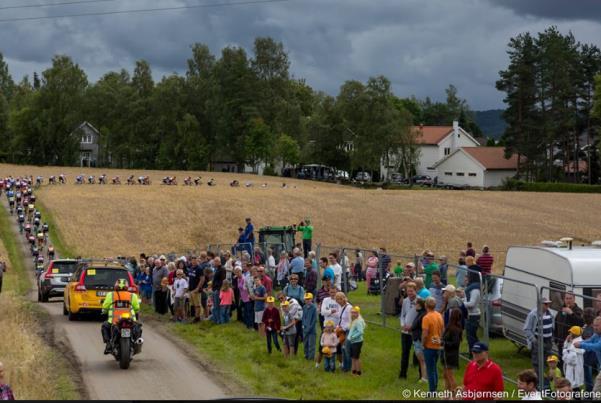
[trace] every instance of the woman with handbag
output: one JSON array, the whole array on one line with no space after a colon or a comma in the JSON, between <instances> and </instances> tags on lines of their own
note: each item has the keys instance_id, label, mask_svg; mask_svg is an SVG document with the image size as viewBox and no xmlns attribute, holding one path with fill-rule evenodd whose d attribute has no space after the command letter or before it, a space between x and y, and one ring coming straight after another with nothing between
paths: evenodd
<instances>
[{"instance_id":1,"label":"woman with handbag","mask_svg":"<svg viewBox=\"0 0 601 403\"><path fill-rule=\"evenodd\" d=\"M347 372L351 370L352 363L350 354L351 344L347 337L352 320L351 315L352 306L348 301L346 295L342 292L338 292L335 297L336 301L341 308L336 331L339 341L339 345L341 348L337 349L338 359L343 372Z\"/></svg>"}]
</instances>

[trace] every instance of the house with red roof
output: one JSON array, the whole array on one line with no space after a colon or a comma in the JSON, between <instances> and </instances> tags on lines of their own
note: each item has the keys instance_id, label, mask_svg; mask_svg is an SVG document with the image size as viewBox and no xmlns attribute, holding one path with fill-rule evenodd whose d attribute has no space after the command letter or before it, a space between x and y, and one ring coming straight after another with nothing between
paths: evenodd
<instances>
[{"instance_id":1,"label":"house with red roof","mask_svg":"<svg viewBox=\"0 0 601 403\"><path fill-rule=\"evenodd\" d=\"M504 147L462 147L457 149L436 163L432 166L438 171L438 181L446 184L453 185L484 188L501 186L505 179L512 177L516 174L518 166L518 158L515 154L508 159L504 157Z\"/></svg>"}]
</instances>

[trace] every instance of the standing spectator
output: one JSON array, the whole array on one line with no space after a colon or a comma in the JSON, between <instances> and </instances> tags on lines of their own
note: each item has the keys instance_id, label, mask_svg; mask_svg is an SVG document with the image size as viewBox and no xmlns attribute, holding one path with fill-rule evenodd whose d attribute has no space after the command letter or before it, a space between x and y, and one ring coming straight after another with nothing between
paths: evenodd
<instances>
[{"instance_id":1,"label":"standing spectator","mask_svg":"<svg viewBox=\"0 0 601 403\"><path fill-rule=\"evenodd\" d=\"M390 256L388 255L386 250L384 247L380 247L379 252L381 264L382 269L383 273L390 271L392 261Z\"/></svg>"},{"instance_id":2,"label":"standing spectator","mask_svg":"<svg viewBox=\"0 0 601 403\"><path fill-rule=\"evenodd\" d=\"M240 227L238 229L238 237L234 252L238 253L239 252L247 251L248 250L247 245L245 245L246 241L244 232L244 228Z\"/></svg>"},{"instance_id":3,"label":"standing spectator","mask_svg":"<svg viewBox=\"0 0 601 403\"><path fill-rule=\"evenodd\" d=\"M139 285L143 303L148 304L152 298L152 278L150 274L150 269L145 266L141 270L138 275L136 283Z\"/></svg>"},{"instance_id":4,"label":"standing spectator","mask_svg":"<svg viewBox=\"0 0 601 403\"><path fill-rule=\"evenodd\" d=\"M431 296L430 291L425 287L424 283L424 279L420 277L416 277L414 281L416 285L417 291L417 295L420 299L424 300L429 297Z\"/></svg>"},{"instance_id":5,"label":"standing spectator","mask_svg":"<svg viewBox=\"0 0 601 403\"><path fill-rule=\"evenodd\" d=\"M312 246L313 226L311 225L311 221L307 219L306 221L301 221L296 230L302 231L303 235L302 237L302 241L304 256L306 259L308 256L308 252L311 251Z\"/></svg>"},{"instance_id":6,"label":"standing spectator","mask_svg":"<svg viewBox=\"0 0 601 403\"><path fill-rule=\"evenodd\" d=\"M292 252L294 257L290 263L290 275L297 275L297 285L303 285L304 275L305 269L304 260L302 256L302 252L298 248L294 248Z\"/></svg>"},{"instance_id":7,"label":"standing spectator","mask_svg":"<svg viewBox=\"0 0 601 403\"><path fill-rule=\"evenodd\" d=\"M285 288L284 286L283 292L287 297L292 298L302 303L304 300L305 291L303 287L299 285L299 279L296 273L290 276L290 282Z\"/></svg>"},{"instance_id":8,"label":"standing spectator","mask_svg":"<svg viewBox=\"0 0 601 403\"><path fill-rule=\"evenodd\" d=\"M426 288L430 288L432 280L432 274L439 269L438 264L434 260L434 255L431 251L427 251L422 262L422 270L425 275L424 284Z\"/></svg>"},{"instance_id":9,"label":"standing spectator","mask_svg":"<svg viewBox=\"0 0 601 403\"><path fill-rule=\"evenodd\" d=\"M306 360L313 360L315 357L316 333L317 313L317 309L313 301L313 293L306 293L304 297L305 303L302 315L302 325L304 349L304 356Z\"/></svg>"},{"instance_id":10,"label":"standing spectator","mask_svg":"<svg viewBox=\"0 0 601 403\"><path fill-rule=\"evenodd\" d=\"M465 259L465 257L460 257L458 261L458 266L456 270L456 286L457 288L466 286L465 285L465 278L467 274L467 267Z\"/></svg>"},{"instance_id":11,"label":"standing spectator","mask_svg":"<svg viewBox=\"0 0 601 403\"><path fill-rule=\"evenodd\" d=\"M253 258L253 263L256 265L263 265L267 262L260 247L255 245L254 249Z\"/></svg>"},{"instance_id":12,"label":"standing spectator","mask_svg":"<svg viewBox=\"0 0 601 403\"><path fill-rule=\"evenodd\" d=\"M195 323L200 321L201 309L201 279L204 273L202 267L199 265L197 256L192 256L191 259L190 266L187 271L190 293L190 302L194 309L194 318L193 322Z\"/></svg>"},{"instance_id":13,"label":"standing spectator","mask_svg":"<svg viewBox=\"0 0 601 403\"><path fill-rule=\"evenodd\" d=\"M334 322L331 320L326 320L324 331L321 336L320 343L322 347L321 352L325 359L324 368L326 372L335 372L336 364L336 350L338 343L338 338L334 330Z\"/></svg>"},{"instance_id":14,"label":"standing spectator","mask_svg":"<svg viewBox=\"0 0 601 403\"><path fill-rule=\"evenodd\" d=\"M273 249L269 248L267 250L266 268L266 272L271 279L275 279L276 277L276 263L275 259L273 255Z\"/></svg>"},{"instance_id":15,"label":"standing spectator","mask_svg":"<svg viewBox=\"0 0 601 403\"><path fill-rule=\"evenodd\" d=\"M574 326L569 329L569 333L563 345L562 356L563 354L563 371L564 375L570 382L575 391L579 391L581 386L584 384L584 350L575 347L574 343L582 341L582 328L578 326Z\"/></svg>"},{"instance_id":16,"label":"standing spectator","mask_svg":"<svg viewBox=\"0 0 601 403\"><path fill-rule=\"evenodd\" d=\"M5 375L5 371L4 366L2 362L0 362L0 400L15 400L15 398L11 388L6 382Z\"/></svg>"},{"instance_id":17,"label":"standing spectator","mask_svg":"<svg viewBox=\"0 0 601 403\"><path fill-rule=\"evenodd\" d=\"M317 287L317 271L313 268L312 259L308 257L305 261L305 271L306 269L305 276L304 287L306 291L312 294L315 294Z\"/></svg>"},{"instance_id":18,"label":"standing spectator","mask_svg":"<svg viewBox=\"0 0 601 403\"><path fill-rule=\"evenodd\" d=\"M213 275L212 282L212 300L213 304L212 313L212 319L215 324L220 324L222 319L221 311L220 292L223 285L223 282L226 278L226 270L222 265L220 257L216 257L212 260L215 271Z\"/></svg>"},{"instance_id":19,"label":"standing spectator","mask_svg":"<svg viewBox=\"0 0 601 403\"><path fill-rule=\"evenodd\" d=\"M254 233L254 227L251 221L251 217L247 217L245 221L246 221L246 226L243 233L244 237L244 242L246 243L245 248L248 252L249 254L253 252L255 240Z\"/></svg>"},{"instance_id":20,"label":"standing spectator","mask_svg":"<svg viewBox=\"0 0 601 403\"><path fill-rule=\"evenodd\" d=\"M465 320L467 317L467 309L463 305L462 300L457 296L457 292L455 287L451 284L450 284L443 288L443 306L442 311L445 327L450 318L450 313L452 309L459 309L461 313L461 328L463 329L465 324Z\"/></svg>"},{"instance_id":21,"label":"standing spectator","mask_svg":"<svg viewBox=\"0 0 601 403\"><path fill-rule=\"evenodd\" d=\"M423 376L426 376L426 362L424 358L424 346L422 343L422 320L426 314L426 301L418 297L414 309L418 312L411 326L411 337L413 337L413 350L419 364L419 376L418 383L427 382L429 381Z\"/></svg>"},{"instance_id":22,"label":"standing spectator","mask_svg":"<svg viewBox=\"0 0 601 403\"><path fill-rule=\"evenodd\" d=\"M294 355L296 355L296 350L295 341L297 333L297 328L296 324L302 320L302 311L298 310L294 313L290 308L290 302L286 300L281 303L283 321L282 330L284 341L284 355L287 359L290 355L290 351Z\"/></svg>"},{"instance_id":23,"label":"standing spectator","mask_svg":"<svg viewBox=\"0 0 601 403\"><path fill-rule=\"evenodd\" d=\"M553 335L560 355L563 350L563 344L569 334L570 329L575 326L581 327L584 326L583 311L575 302L575 295L569 291L564 294L564 303L561 309L555 317L555 325ZM563 357L561 355L559 363L560 368L564 368ZM569 379L575 388L573 379L566 376L565 377Z\"/></svg>"},{"instance_id":24,"label":"standing spectator","mask_svg":"<svg viewBox=\"0 0 601 403\"><path fill-rule=\"evenodd\" d=\"M189 286L188 281L184 276L183 270L177 268L176 277L173 284L174 294L175 321L182 322L185 318L184 308L185 298L185 294L188 290Z\"/></svg>"},{"instance_id":25,"label":"standing spectator","mask_svg":"<svg viewBox=\"0 0 601 403\"><path fill-rule=\"evenodd\" d=\"M352 361L351 364L352 374L358 376L362 375L362 371L360 357L364 338L365 322L360 314L360 309L357 305L351 308L351 318L352 320L347 338L350 345L350 356Z\"/></svg>"},{"instance_id":26,"label":"standing spectator","mask_svg":"<svg viewBox=\"0 0 601 403\"><path fill-rule=\"evenodd\" d=\"M597 358L594 351L585 351L584 356L584 375L585 389L587 392L591 392L593 388L593 371L597 371ZM595 309L591 307L584 308L583 314L584 324L582 336L583 341L589 340L594 334L593 322L595 317Z\"/></svg>"},{"instance_id":27,"label":"standing spectator","mask_svg":"<svg viewBox=\"0 0 601 403\"><path fill-rule=\"evenodd\" d=\"M450 310L449 321L443 333L443 351L442 360L444 368L443 374L445 385L445 390L453 392L457 388L453 371L459 369L459 351L462 340L462 334L463 330L462 325L462 314L459 308L453 308Z\"/></svg>"},{"instance_id":28,"label":"standing spectator","mask_svg":"<svg viewBox=\"0 0 601 403\"><path fill-rule=\"evenodd\" d=\"M329 296L323 299L320 310L321 314L324 319L324 326L329 320L332 324L337 323L341 308L336 301L335 297L338 291L332 284L329 288ZM316 360L316 367L318 367L320 363L323 356L320 348L320 352Z\"/></svg>"},{"instance_id":29,"label":"standing spectator","mask_svg":"<svg viewBox=\"0 0 601 403\"><path fill-rule=\"evenodd\" d=\"M518 396L522 396L521 400L542 400L542 397L539 391L537 391L538 377L536 373L531 369L527 369L520 372L517 377L517 387L519 392Z\"/></svg>"},{"instance_id":30,"label":"standing spectator","mask_svg":"<svg viewBox=\"0 0 601 403\"><path fill-rule=\"evenodd\" d=\"M229 281L226 278L223 283L219 293L220 307L221 318L220 323L224 324L229 322L230 317L230 313L234 298L234 293Z\"/></svg>"},{"instance_id":31,"label":"standing spectator","mask_svg":"<svg viewBox=\"0 0 601 403\"><path fill-rule=\"evenodd\" d=\"M337 260L337 256L335 254L331 253L328 257L328 261L334 273L334 284L337 289L341 290L342 282L342 277L343 273L341 265L339 264Z\"/></svg>"},{"instance_id":32,"label":"standing spectator","mask_svg":"<svg viewBox=\"0 0 601 403\"><path fill-rule=\"evenodd\" d=\"M435 311L441 312L443 304L443 289L444 287L441 280L441 273L438 271L434 271L432 274L432 280L429 288L430 296L436 300L436 306Z\"/></svg>"},{"instance_id":33,"label":"standing spectator","mask_svg":"<svg viewBox=\"0 0 601 403\"><path fill-rule=\"evenodd\" d=\"M448 258L444 255L439 258L439 269L438 269L440 273L441 279L442 284L446 286L448 283Z\"/></svg>"},{"instance_id":34,"label":"standing spectator","mask_svg":"<svg viewBox=\"0 0 601 403\"><path fill-rule=\"evenodd\" d=\"M401 261L397 261L397 263L393 270L394 272L394 277L399 278L403 278L403 267Z\"/></svg>"},{"instance_id":35,"label":"standing spectator","mask_svg":"<svg viewBox=\"0 0 601 403\"><path fill-rule=\"evenodd\" d=\"M273 289L273 282L269 276L265 273L265 267L263 266L259 266L256 271L261 280L261 282L265 288L268 295L272 295Z\"/></svg>"},{"instance_id":36,"label":"standing spectator","mask_svg":"<svg viewBox=\"0 0 601 403\"><path fill-rule=\"evenodd\" d=\"M548 356L546 361L548 366L546 373L545 380L545 388L553 389L555 384L556 380L562 377L561 371L558 367L559 357L558 359L557 355L552 354Z\"/></svg>"},{"instance_id":37,"label":"standing spectator","mask_svg":"<svg viewBox=\"0 0 601 403\"><path fill-rule=\"evenodd\" d=\"M523 329L527 338L529 348L531 352L531 357L532 365L536 373L538 373L539 364L538 363L538 343L541 336L538 331L538 308L534 308L527 316ZM542 329L543 349L544 353L543 360L551 354L551 352L553 341L553 330L554 325L553 316L549 308L551 300L547 298L543 298L541 310L542 314Z\"/></svg>"},{"instance_id":38,"label":"standing spectator","mask_svg":"<svg viewBox=\"0 0 601 403\"><path fill-rule=\"evenodd\" d=\"M424 355L428 377L429 391L434 393L437 389L438 383L438 372L437 367L438 357L442 347L442 337L444 326L442 317L439 312L435 311L436 301L433 297L426 298L425 304L427 313L422 320L422 344L424 348Z\"/></svg>"},{"instance_id":39,"label":"standing spectator","mask_svg":"<svg viewBox=\"0 0 601 403\"><path fill-rule=\"evenodd\" d=\"M358 248L355 252L354 276L354 277L357 282L360 281L364 280L365 278L363 270L364 261L363 254Z\"/></svg>"},{"instance_id":40,"label":"standing spectator","mask_svg":"<svg viewBox=\"0 0 601 403\"><path fill-rule=\"evenodd\" d=\"M0 261L0 294L2 290L2 286L3 276L4 274L7 270L7 266L5 261Z\"/></svg>"},{"instance_id":41,"label":"standing spectator","mask_svg":"<svg viewBox=\"0 0 601 403\"><path fill-rule=\"evenodd\" d=\"M262 320L263 312L265 308L266 292L266 288L262 285L259 275L254 278L254 285L252 289L251 298L254 303L254 316L255 322L258 326L258 330L262 336L264 333L264 326Z\"/></svg>"},{"instance_id":42,"label":"standing spectator","mask_svg":"<svg viewBox=\"0 0 601 403\"><path fill-rule=\"evenodd\" d=\"M323 331L324 322L324 318L321 313L321 309L322 303L324 299L329 297L330 284L330 280L324 278L322 281L322 287L317 291L317 295L316 300L319 319L320 327Z\"/></svg>"},{"instance_id":43,"label":"standing spectator","mask_svg":"<svg viewBox=\"0 0 601 403\"><path fill-rule=\"evenodd\" d=\"M367 259L367 267L365 276L367 284L368 291L372 280L378 272L378 263L379 265L378 252L375 250L373 250L371 255Z\"/></svg>"},{"instance_id":44,"label":"standing spectator","mask_svg":"<svg viewBox=\"0 0 601 403\"><path fill-rule=\"evenodd\" d=\"M468 241L467 243L467 247L465 253L466 257L469 256L474 257L475 259L476 253L472 243Z\"/></svg>"},{"instance_id":45,"label":"standing spectator","mask_svg":"<svg viewBox=\"0 0 601 403\"><path fill-rule=\"evenodd\" d=\"M471 256L466 256L466 263L468 271L467 276L468 280L467 284L469 289L470 285L478 283L477 287L480 288L480 283L482 276L482 270L480 266L475 263L475 258ZM467 288L466 291L467 294Z\"/></svg>"},{"instance_id":46,"label":"standing spectator","mask_svg":"<svg viewBox=\"0 0 601 403\"><path fill-rule=\"evenodd\" d=\"M269 296L266 300L267 306L263 312L262 321L263 325L265 328L267 343L267 349L269 354L273 353L272 352L272 341L278 351L281 351L278 340L279 335L281 327L280 312L274 305L275 300L273 296Z\"/></svg>"},{"instance_id":47,"label":"standing spectator","mask_svg":"<svg viewBox=\"0 0 601 403\"><path fill-rule=\"evenodd\" d=\"M601 366L601 316L597 316L593 322L593 327L595 334L585 341L578 342L574 342L574 346L585 350L595 352L597 358L597 362L598 366ZM595 380L593 388L593 392L597 393L601 393L601 373L600 371Z\"/></svg>"},{"instance_id":48,"label":"standing spectator","mask_svg":"<svg viewBox=\"0 0 601 403\"><path fill-rule=\"evenodd\" d=\"M287 253L283 250L280 255L279 261L276 267L276 283L278 288L281 289L287 284L289 272L289 263L287 257Z\"/></svg>"},{"instance_id":49,"label":"standing spectator","mask_svg":"<svg viewBox=\"0 0 601 403\"><path fill-rule=\"evenodd\" d=\"M475 343L479 341L477 334L479 325L481 312L480 309L480 299L481 299L479 283L479 277L473 277L476 282L469 285L465 291L465 297L462 302L467 310L467 319L465 327L469 350L471 351Z\"/></svg>"},{"instance_id":50,"label":"standing spectator","mask_svg":"<svg viewBox=\"0 0 601 403\"><path fill-rule=\"evenodd\" d=\"M153 295L155 311L162 314L166 313L167 308L166 301L166 293L162 286L162 279L167 278L169 273L166 267L164 266L166 259L164 255L161 255L160 258L154 261L155 266L152 272L153 290L154 290Z\"/></svg>"},{"instance_id":51,"label":"standing spectator","mask_svg":"<svg viewBox=\"0 0 601 403\"><path fill-rule=\"evenodd\" d=\"M339 349L337 350L342 371L347 372L351 370L352 363L350 353L350 342L348 337L351 321L351 314L352 306L343 292L339 292L335 294L335 299L340 308L340 312L337 323L336 332L341 340Z\"/></svg>"},{"instance_id":52,"label":"standing spectator","mask_svg":"<svg viewBox=\"0 0 601 403\"><path fill-rule=\"evenodd\" d=\"M500 397L491 394L501 394L504 390L504 384L502 371L499 365L495 363L489 358L488 345L482 342L478 342L473 345L471 350L473 359L467 366L464 375L462 393L464 397L469 393L478 394L480 400L487 400L500 399ZM469 400L474 400L474 398L465 398Z\"/></svg>"},{"instance_id":53,"label":"standing spectator","mask_svg":"<svg viewBox=\"0 0 601 403\"><path fill-rule=\"evenodd\" d=\"M322 281L330 281L332 286L334 286L335 278L335 274L333 269L329 264L329 259L325 257L321 257L319 262L320 270L320 276L322 277Z\"/></svg>"},{"instance_id":54,"label":"standing spectator","mask_svg":"<svg viewBox=\"0 0 601 403\"><path fill-rule=\"evenodd\" d=\"M246 279L245 279L240 266L236 266L234 270L234 281L235 281L234 285L238 288L240 297L240 302L242 306L242 318L244 323L248 329L253 328L254 321L253 308L248 289L246 285Z\"/></svg>"},{"instance_id":55,"label":"standing spectator","mask_svg":"<svg viewBox=\"0 0 601 403\"><path fill-rule=\"evenodd\" d=\"M417 296L415 283L410 282L405 286L406 296L403 301L400 317L402 354L401 359L401 365L399 374L399 378L406 379L409 361L413 339L411 333L412 325L417 315L416 304Z\"/></svg>"},{"instance_id":56,"label":"standing spectator","mask_svg":"<svg viewBox=\"0 0 601 403\"><path fill-rule=\"evenodd\" d=\"M490 253L488 245L484 245L482 251L482 255L479 256L476 261L477 265L480 266L483 276L491 275L494 261L493 257Z\"/></svg>"}]
</instances>

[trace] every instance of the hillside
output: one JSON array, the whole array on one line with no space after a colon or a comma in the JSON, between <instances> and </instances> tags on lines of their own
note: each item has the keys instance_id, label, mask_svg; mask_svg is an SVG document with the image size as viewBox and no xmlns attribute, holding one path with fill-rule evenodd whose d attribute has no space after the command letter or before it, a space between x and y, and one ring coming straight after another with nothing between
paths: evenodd
<instances>
[{"instance_id":1,"label":"hillside","mask_svg":"<svg viewBox=\"0 0 601 403\"><path fill-rule=\"evenodd\" d=\"M492 137L498 140L503 133L506 127L506 123L502 117L504 110L500 109L492 109L494 110L476 111L474 113L475 121L484 133L486 137Z\"/></svg>"},{"instance_id":2,"label":"hillside","mask_svg":"<svg viewBox=\"0 0 601 403\"><path fill-rule=\"evenodd\" d=\"M383 246L409 257L427 248L450 257L452 262L469 239L478 247L488 244L501 262L508 245L538 243L543 240L569 236L588 241L598 239L601 216L595 213L601 202L601 194L549 194L517 192L420 190L365 190L310 181L287 180L291 187L281 188L282 179L223 173L207 173L204 177L215 176L219 185L215 187L158 186L159 173L154 172L154 185L144 187L140 186L87 185L45 186L36 192L40 199L53 214L67 244L82 254L94 256L136 255L142 252L182 252L204 249L208 243L232 243L236 241L237 229L248 215L252 217L256 227L297 223L306 217L311 217L315 228L315 240L326 245L371 248ZM46 176L70 169L0 165L0 176L41 173ZM243 181L268 182L268 187L232 188L226 184L234 178ZM101 170L85 169L85 173L99 174ZM181 178L188 173L179 172L177 177ZM104 170L111 177L115 171Z\"/></svg>"}]
</instances>

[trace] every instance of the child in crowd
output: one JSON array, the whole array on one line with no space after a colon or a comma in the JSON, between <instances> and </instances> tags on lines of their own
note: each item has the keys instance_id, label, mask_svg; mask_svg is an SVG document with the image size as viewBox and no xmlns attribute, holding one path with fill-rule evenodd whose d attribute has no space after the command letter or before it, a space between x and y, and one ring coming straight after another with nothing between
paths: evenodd
<instances>
[{"instance_id":1,"label":"child in crowd","mask_svg":"<svg viewBox=\"0 0 601 403\"><path fill-rule=\"evenodd\" d=\"M331 320L326 320L324 330L321 337L322 353L324 357L324 368L326 372L335 372L336 352L336 347L338 343L338 338L334 330L334 322Z\"/></svg>"},{"instance_id":2,"label":"child in crowd","mask_svg":"<svg viewBox=\"0 0 601 403\"><path fill-rule=\"evenodd\" d=\"M350 353L351 351L352 367L352 374L358 376L362 375L361 368L360 356L363 343L364 333L366 325L360 313L360 309L358 306L354 306L351 310L351 323L348 335L348 338L351 344Z\"/></svg>"},{"instance_id":3,"label":"child in crowd","mask_svg":"<svg viewBox=\"0 0 601 403\"><path fill-rule=\"evenodd\" d=\"M262 319L265 307L266 293L266 288L262 285L260 276L256 276L254 279L254 284L252 289L251 298L254 302L255 324L257 324L260 335L264 335L265 326L262 321Z\"/></svg>"},{"instance_id":4,"label":"child in crowd","mask_svg":"<svg viewBox=\"0 0 601 403\"><path fill-rule=\"evenodd\" d=\"M313 302L313 293L306 293L304 296L305 304L303 308L302 320L304 355L306 360L313 360L315 357L316 333L317 311L316 305Z\"/></svg>"},{"instance_id":5,"label":"child in crowd","mask_svg":"<svg viewBox=\"0 0 601 403\"><path fill-rule=\"evenodd\" d=\"M137 278L137 282L140 287L140 290L142 298L142 302L149 305L152 295L152 278L150 275L150 270L148 267L144 267L138 274Z\"/></svg>"},{"instance_id":6,"label":"child in crowd","mask_svg":"<svg viewBox=\"0 0 601 403\"><path fill-rule=\"evenodd\" d=\"M224 280L219 294L220 300L220 312L222 317L220 323L228 323L230 318L230 313L233 302L234 296L234 292L230 284L230 280Z\"/></svg>"},{"instance_id":7,"label":"child in crowd","mask_svg":"<svg viewBox=\"0 0 601 403\"><path fill-rule=\"evenodd\" d=\"M267 341L267 349L269 354L273 353L272 352L272 341L278 351L282 351L281 350L278 340L278 336L280 331L281 326L280 313L278 309L274 307L275 298L271 296L266 298L267 306L263 313L262 322L265 328L266 335Z\"/></svg>"},{"instance_id":8,"label":"child in crowd","mask_svg":"<svg viewBox=\"0 0 601 403\"><path fill-rule=\"evenodd\" d=\"M173 284L174 294L175 318L176 322L180 322L184 320L184 310L185 294L187 291L189 286L187 280L184 276L183 270L178 269L176 273L176 277Z\"/></svg>"},{"instance_id":9,"label":"child in crowd","mask_svg":"<svg viewBox=\"0 0 601 403\"><path fill-rule=\"evenodd\" d=\"M561 371L558 367L558 363L559 359L556 355L550 355L547 359L548 370L545 379L545 388L549 388L554 389L555 381L562 377Z\"/></svg>"},{"instance_id":10,"label":"child in crowd","mask_svg":"<svg viewBox=\"0 0 601 403\"><path fill-rule=\"evenodd\" d=\"M289 301L285 300L281 304L283 320L283 325L281 331L284 342L284 355L287 359L289 357L291 352L294 354L296 353L294 341L296 337L297 332L296 325L297 321L301 320L302 312L300 309L295 312L292 312Z\"/></svg>"}]
</instances>

